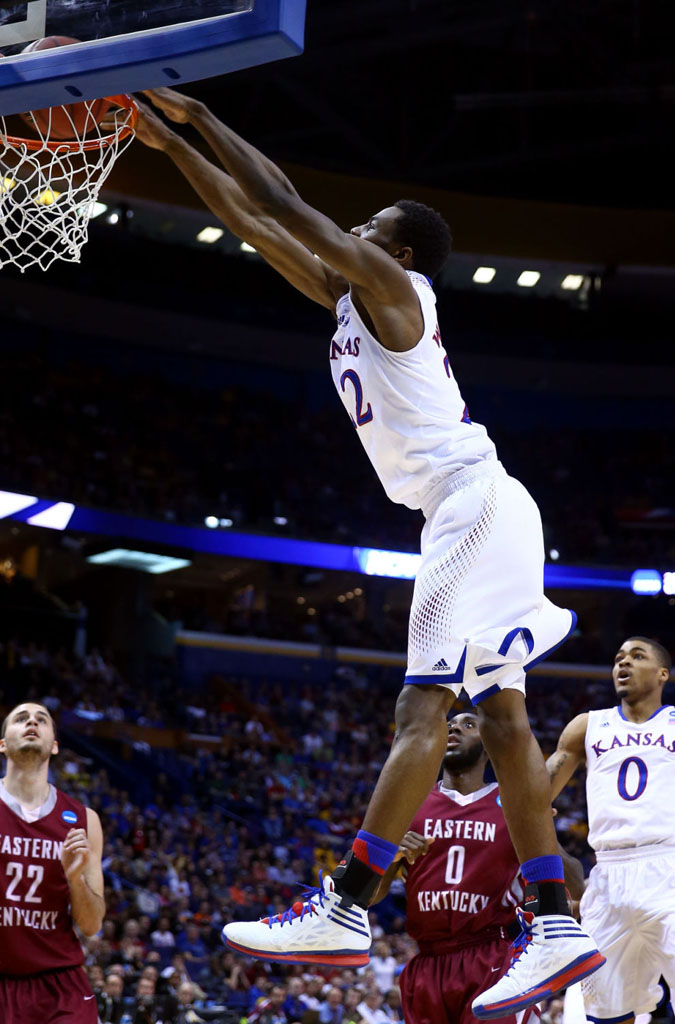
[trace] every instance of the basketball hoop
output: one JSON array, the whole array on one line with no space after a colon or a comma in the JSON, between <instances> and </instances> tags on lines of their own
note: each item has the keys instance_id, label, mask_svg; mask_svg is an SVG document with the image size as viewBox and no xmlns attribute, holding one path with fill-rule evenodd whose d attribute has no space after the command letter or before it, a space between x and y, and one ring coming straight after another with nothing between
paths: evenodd
<instances>
[{"instance_id":1,"label":"basketball hoop","mask_svg":"<svg viewBox=\"0 0 675 1024\"><path fill-rule=\"evenodd\" d=\"M101 100L82 101L68 106L54 107L20 116L35 134L34 138L18 135L8 129L9 118L0 115L0 269L13 264L22 272L35 264L46 270L57 259L79 263L81 250L88 237L88 228L100 190L115 162L134 137L139 108L128 95L117 95Z\"/></svg>"}]
</instances>

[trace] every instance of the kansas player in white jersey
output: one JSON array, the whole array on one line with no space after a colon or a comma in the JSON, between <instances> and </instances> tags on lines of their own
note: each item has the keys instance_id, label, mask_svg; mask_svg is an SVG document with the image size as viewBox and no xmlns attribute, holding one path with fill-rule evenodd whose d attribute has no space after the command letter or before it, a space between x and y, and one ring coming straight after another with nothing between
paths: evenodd
<instances>
[{"instance_id":1,"label":"kansas player in white jersey","mask_svg":"<svg viewBox=\"0 0 675 1024\"><path fill-rule=\"evenodd\" d=\"M508 973L473 1005L477 1017L512 1015L598 968L603 960L594 943L569 916L550 805L550 788L543 758L530 730L524 699L525 670L564 640L573 627L574 614L551 604L543 595L543 538L538 508L526 490L503 469L485 429L470 419L442 344L431 281L449 253L451 239L447 224L434 210L406 199L386 208L347 233L303 201L280 169L214 117L204 105L167 89L148 94L172 120L191 123L210 145L226 171L213 166L148 111L141 115L138 137L147 144L166 152L224 223L307 296L330 310L338 324L330 345L330 363L339 395L385 489L392 499L423 511L422 557L410 617L408 671L396 710L397 737L372 797L362 826L342 866L287 913L259 922L239 922L225 927L225 940L237 950L272 960L355 965L367 962L371 939L367 916L368 904L413 818L434 783L447 741L446 715L463 686L479 709L482 737L499 781L503 808L528 886L522 950Z\"/></svg>"},{"instance_id":2,"label":"kansas player in white jersey","mask_svg":"<svg viewBox=\"0 0 675 1024\"><path fill-rule=\"evenodd\" d=\"M671 671L671 656L658 642L642 637L631 637L617 651L612 673L619 706L578 715L563 731L556 751L547 761L555 798L580 764L586 762L589 841L598 858L581 903L582 921L593 933L608 961L599 971L582 983L587 1018L592 1021L632 1022L636 1015L653 1011L662 994L658 982L662 974L675 992L675 816L673 809L675 766L675 707L662 704L662 693Z\"/></svg>"}]
</instances>

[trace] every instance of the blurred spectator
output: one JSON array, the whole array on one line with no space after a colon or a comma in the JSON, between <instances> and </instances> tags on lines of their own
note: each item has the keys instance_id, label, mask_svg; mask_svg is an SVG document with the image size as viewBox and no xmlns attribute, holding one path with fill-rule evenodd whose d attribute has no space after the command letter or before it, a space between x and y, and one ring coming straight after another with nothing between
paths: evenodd
<instances>
[{"instance_id":1,"label":"blurred spectator","mask_svg":"<svg viewBox=\"0 0 675 1024\"><path fill-rule=\"evenodd\" d=\"M208 953L196 924L190 922L182 933L178 935L176 943L177 949L183 954L188 973L192 979L196 980L203 975L208 965Z\"/></svg>"},{"instance_id":2,"label":"blurred spectator","mask_svg":"<svg viewBox=\"0 0 675 1024\"><path fill-rule=\"evenodd\" d=\"M150 939L153 949L159 951L162 958L162 965L166 966L176 945L176 939L170 927L170 918L166 916L162 916L159 920L158 927L151 933Z\"/></svg>"},{"instance_id":3,"label":"blurred spectator","mask_svg":"<svg viewBox=\"0 0 675 1024\"><path fill-rule=\"evenodd\" d=\"M178 989L177 995L178 1007L175 1019L176 1024L205 1024L204 1020L197 1012L194 1007L196 995L195 985L191 982L182 982Z\"/></svg>"},{"instance_id":4,"label":"blurred spectator","mask_svg":"<svg viewBox=\"0 0 675 1024\"><path fill-rule=\"evenodd\" d=\"M319 1010L319 1024L341 1024L345 1018L345 1009L343 1003L343 995L341 989L336 987L331 987L328 992L325 999L322 1003Z\"/></svg>"},{"instance_id":5,"label":"blurred spectator","mask_svg":"<svg viewBox=\"0 0 675 1024\"><path fill-rule=\"evenodd\" d=\"M103 991L97 995L97 1004L100 1024L120 1024L124 1011L124 985L123 978L117 973L111 971L106 976Z\"/></svg>"},{"instance_id":6,"label":"blurred spectator","mask_svg":"<svg viewBox=\"0 0 675 1024\"><path fill-rule=\"evenodd\" d=\"M403 1022L404 1020L402 1008L400 990L396 984L386 992L382 1008L389 1020L396 1022Z\"/></svg>"},{"instance_id":7,"label":"blurred spectator","mask_svg":"<svg viewBox=\"0 0 675 1024\"><path fill-rule=\"evenodd\" d=\"M348 988L345 992L343 997L344 1015L344 1024L355 1024L360 1018L357 1008L362 999L362 994L357 988Z\"/></svg>"},{"instance_id":8,"label":"blurred spectator","mask_svg":"<svg viewBox=\"0 0 675 1024\"><path fill-rule=\"evenodd\" d=\"M391 954L388 944L384 941L379 941L374 944L374 953L371 957L369 966L374 973L377 987L383 995L392 988L397 967L396 960Z\"/></svg>"},{"instance_id":9,"label":"blurred spectator","mask_svg":"<svg viewBox=\"0 0 675 1024\"><path fill-rule=\"evenodd\" d=\"M136 995L132 1010L132 1024L171 1024L175 1023L175 1014L170 1011L162 999L155 995L155 984L151 977L144 976L140 978L137 984Z\"/></svg>"},{"instance_id":10,"label":"blurred spectator","mask_svg":"<svg viewBox=\"0 0 675 1024\"><path fill-rule=\"evenodd\" d=\"M322 1003L321 994L323 983L322 977L311 976L306 980L304 993L299 998L307 1010L319 1011Z\"/></svg>"},{"instance_id":11,"label":"blurred spectator","mask_svg":"<svg viewBox=\"0 0 675 1024\"><path fill-rule=\"evenodd\" d=\"M286 997L286 987L276 983L272 988L268 997L261 1000L254 1006L248 1017L248 1024L287 1024L288 1020L283 1007Z\"/></svg>"},{"instance_id":12,"label":"blurred spectator","mask_svg":"<svg viewBox=\"0 0 675 1024\"><path fill-rule=\"evenodd\" d=\"M367 991L364 998L357 1007L357 1011L365 1024L387 1024L389 1018L382 1008L383 999L381 993L376 989L372 989Z\"/></svg>"},{"instance_id":13,"label":"blurred spectator","mask_svg":"<svg viewBox=\"0 0 675 1024\"><path fill-rule=\"evenodd\" d=\"M295 1022L301 1022L307 1009L306 1005L301 998L305 991L305 984L303 979L299 977L293 977L289 979L287 989L287 995L283 1005L283 1009L289 1024L295 1024Z\"/></svg>"}]
</instances>

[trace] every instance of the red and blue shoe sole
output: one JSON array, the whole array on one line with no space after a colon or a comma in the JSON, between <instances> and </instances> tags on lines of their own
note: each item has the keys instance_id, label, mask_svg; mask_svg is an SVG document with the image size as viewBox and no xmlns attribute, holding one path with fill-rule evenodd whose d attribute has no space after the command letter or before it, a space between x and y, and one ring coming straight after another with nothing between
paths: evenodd
<instances>
[{"instance_id":1,"label":"red and blue shoe sole","mask_svg":"<svg viewBox=\"0 0 675 1024\"><path fill-rule=\"evenodd\" d=\"M286 954L277 952L269 952L248 948L233 942L223 935L223 940L228 946L237 951L253 957L256 959L287 963L302 963L320 965L331 964L337 966L350 967L363 966L369 963L370 957L368 952L360 953L345 951L337 951L331 954L324 954L312 952L295 952Z\"/></svg>"},{"instance_id":2,"label":"red and blue shoe sole","mask_svg":"<svg viewBox=\"0 0 675 1024\"><path fill-rule=\"evenodd\" d=\"M480 1019L489 1019L503 1017L513 1014L545 999L549 998L562 989L581 980L591 974L605 963L607 958L597 951L589 956L585 955L572 962L563 969L521 995L497 1002L484 1005L474 1005L472 1009L475 1016Z\"/></svg>"}]
</instances>

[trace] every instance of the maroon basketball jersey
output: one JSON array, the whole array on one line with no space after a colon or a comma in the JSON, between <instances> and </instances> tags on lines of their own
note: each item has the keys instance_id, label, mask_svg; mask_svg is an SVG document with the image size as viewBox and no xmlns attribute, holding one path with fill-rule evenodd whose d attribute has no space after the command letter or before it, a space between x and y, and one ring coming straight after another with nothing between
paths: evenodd
<instances>
[{"instance_id":1,"label":"maroon basketball jersey","mask_svg":"<svg viewBox=\"0 0 675 1024\"><path fill-rule=\"evenodd\" d=\"M487 929L497 929L513 923L513 910L522 893L518 880L519 863L509 835L500 804L497 785L493 784L465 797L445 789L439 783L427 798L412 823L411 830L434 840L427 853L409 866L406 884L408 933L425 947L451 939L462 942Z\"/></svg>"},{"instance_id":2,"label":"maroon basketball jersey","mask_svg":"<svg viewBox=\"0 0 675 1024\"><path fill-rule=\"evenodd\" d=\"M50 786L50 795L39 819L31 823L24 820L18 804L3 788L0 805L0 975L24 975L45 972L83 964L83 953L74 931L70 910L69 889L60 859L63 842L70 828L87 828L86 808L79 802Z\"/></svg>"}]
</instances>

